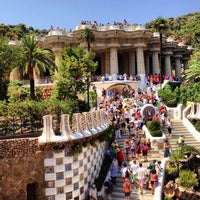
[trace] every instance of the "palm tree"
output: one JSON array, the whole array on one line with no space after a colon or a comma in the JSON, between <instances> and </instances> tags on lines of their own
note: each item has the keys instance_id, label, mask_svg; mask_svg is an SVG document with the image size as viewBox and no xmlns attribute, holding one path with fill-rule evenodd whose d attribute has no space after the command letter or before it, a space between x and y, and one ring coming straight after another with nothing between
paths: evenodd
<instances>
[{"instance_id":1,"label":"palm tree","mask_svg":"<svg viewBox=\"0 0 200 200\"><path fill-rule=\"evenodd\" d=\"M30 95L31 99L35 99L35 93L34 74L34 70L36 74L39 74L41 72L46 72L47 68L49 71L57 69L53 59L54 57L53 51L49 49L45 48L40 48L36 45L39 43L35 40L35 36L33 35L27 35L23 38L22 42L23 56L23 61L22 65L23 65L21 69L23 73L23 75L28 74L29 79L30 83Z\"/></svg>"},{"instance_id":2,"label":"palm tree","mask_svg":"<svg viewBox=\"0 0 200 200\"><path fill-rule=\"evenodd\" d=\"M81 34L81 39L86 41L87 43L87 50L89 51L91 48L90 44L93 42L94 42L95 38L94 34L92 30L93 29L87 28L85 28L83 32Z\"/></svg>"},{"instance_id":3,"label":"palm tree","mask_svg":"<svg viewBox=\"0 0 200 200\"><path fill-rule=\"evenodd\" d=\"M161 68L162 54L162 39L164 31L166 31L168 28L168 21L165 19L161 17L157 18L157 19L153 21L153 28L160 33L160 84L161 82L162 72Z\"/></svg>"},{"instance_id":4,"label":"palm tree","mask_svg":"<svg viewBox=\"0 0 200 200\"><path fill-rule=\"evenodd\" d=\"M81 34L81 38L82 40L86 40L87 44L87 50L90 51L91 47L91 43L94 42L95 38L94 34L92 30L92 29L89 28L85 28L83 32ZM89 90L89 85L90 87L89 80L89 76L87 79L87 93L88 109L90 108Z\"/></svg>"}]
</instances>

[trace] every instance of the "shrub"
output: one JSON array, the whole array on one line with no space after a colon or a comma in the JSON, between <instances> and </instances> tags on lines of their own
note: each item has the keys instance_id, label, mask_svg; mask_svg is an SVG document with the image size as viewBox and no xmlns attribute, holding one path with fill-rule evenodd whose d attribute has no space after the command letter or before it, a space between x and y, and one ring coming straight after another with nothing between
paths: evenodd
<instances>
[{"instance_id":1,"label":"shrub","mask_svg":"<svg viewBox=\"0 0 200 200\"><path fill-rule=\"evenodd\" d=\"M193 125L198 132L200 132L200 120L190 119L189 120Z\"/></svg>"},{"instance_id":2,"label":"shrub","mask_svg":"<svg viewBox=\"0 0 200 200\"><path fill-rule=\"evenodd\" d=\"M179 184L184 187L191 188L195 186L198 186L199 185L197 177L197 175L193 172L186 170L182 170L181 172L180 170L179 177Z\"/></svg>"},{"instance_id":3,"label":"shrub","mask_svg":"<svg viewBox=\"0 0 200 200\"><path fill-rule=\"evenodd\" d=\"M172 90L170 85L169 84L165 84L167 85L161 90L158 90L158 94L160 98L161 97L163 99L167 106L172 107L176 107L177 105L177 99L176 95Z\"/></svg>"},{"instance_id":4,"label":"shrub","mask_svg":"<svg viewBox=\"0 0 200 200\"><path fill-rule=\"evenodd\" d=\"M160 126L160 122L157 120L151 120L153 121L148 121L147 124L146 123L148 129L153 137L161 137L162 136L162 132Z\"/></svg>"}]
</instances>

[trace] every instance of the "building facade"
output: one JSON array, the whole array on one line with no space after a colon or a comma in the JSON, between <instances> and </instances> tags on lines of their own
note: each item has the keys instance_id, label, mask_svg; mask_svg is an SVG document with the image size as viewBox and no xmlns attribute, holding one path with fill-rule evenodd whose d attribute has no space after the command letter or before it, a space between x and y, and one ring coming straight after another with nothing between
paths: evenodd
<instances>
[{"instance_id":1,"label":"building facade","mask_svg":"<svg viewBox=\"0 0 200 200\"><path fill-rule=\"evenodd\" d=\"M87 49L87 43L81 39L81 34L85 28L91 28L95 36L95 41L91 43L91 48L96 54L96 61L98 61L98 67L96 73L98 75L103 74L120 74L147 75L161 74L162 76L167 75L173 75L178 78L180 77L181 71L187 68L191 52L191 49L182 42L177 42L171 37L166 38L163 34L162 41L161 42L159 33L150 30L140 25L104 25L96 26L89 24L79 24L74 31L68 32L61 29L54 30L53 27L43 41L42 45L50 48L56 53L55 61L58 62L58 52L63 49L67 43L74 47L79 45Z\"/></svg>"}]
</instances>

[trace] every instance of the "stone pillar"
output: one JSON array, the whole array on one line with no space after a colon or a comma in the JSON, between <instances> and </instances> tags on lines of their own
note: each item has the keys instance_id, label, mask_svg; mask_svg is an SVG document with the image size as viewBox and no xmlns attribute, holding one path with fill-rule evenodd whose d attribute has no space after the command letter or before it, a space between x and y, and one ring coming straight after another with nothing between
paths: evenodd
<instances>
[{"instance_id":1,"label":"stone pillar","mask_svg":"<svg viewBox=\"0 0 200 200\"><path fill-rule=\"evenodd\" d=\"M110 53L111 52L107 51L105 53L105 63L104 61L105 65L104 67L105 69L105 73L111 74L109 73L111 73L110 70Z\"/></svg>"},{"instance_id":2,"label":"stone pillar","mask_svg":"<svg viewBox=\"0 0 200 200\"><path fill-rule=\"evenodd\" d=\"M158 52L157 51L153 51L152 54L153 69L152 70L153 76L155 73L160 74L159 60L158 56Z\"/></svg>"},{"instance_id":3,"label":"stone pillar","mask_svg":"<svg viewBox=\"0 0 200 200\"><path fill-rule=\"evenodd\" d=\"M136 68L135 63L135 52L131 51L129 53L129 72L130 74L134 74L135 76L136 73L135 66Z\"/></svg>"},{"instance_id":4,"label":"stone pillar","mask_svg":"<svg viewBox=\"0 0 200 200\"><path fill-rule=\"evenodd\" d=\"M138 47L136 48L137 62L137 73L140 74L145 74L145 68L144 59L144 55L143 48L142 47Z\"/></svg>"},{"instance_id":5,"label":"stone pillar","mask_svg":"<svg viewBox=\"0 0 200 200\"><path fill-rule=\"evenodd\" d=\"M164 69L165 73L166 74L171 76L172 75L171 70L172 72L171 67L171 58L170 60L171 54L165 54L165 71Z\"/></svg>"},{"instance_id":6,"label":"stone pillar","mask_svg":"<svg viewBox=\"0 0 200 200\"><path fill-rule=\"evenodd\" d=\"M181 70L181 64L180 60L182 56L180 55L176 55L175 58L175 76L176 78L180 78Z\"/></svg>"},{"instance_id":7,"label":"stone pillar","mask_svg":"<svg viewBox=\"0 0 200 200\"><path fill-rule=\"evenodd\" d=\"M111 47L110 50L110 72L111 76L113 74L118 74L118 59L117 48L115 47Z\"/></svg>"},{"instance_id":8,"label":"stone pillar","mask_svg":"<svg viewBox=\"0 0 200 200\"><path fill-rule=\"evenodd\" d=\"M145 80L145 71L144 56L143 47L138 47L136 48L137 64L137 73L140 77L141 81L140 82L140 86L139 84L140 89L144 90L146 88L146 84L144 78Z\"/></svg>"}]
</instances>

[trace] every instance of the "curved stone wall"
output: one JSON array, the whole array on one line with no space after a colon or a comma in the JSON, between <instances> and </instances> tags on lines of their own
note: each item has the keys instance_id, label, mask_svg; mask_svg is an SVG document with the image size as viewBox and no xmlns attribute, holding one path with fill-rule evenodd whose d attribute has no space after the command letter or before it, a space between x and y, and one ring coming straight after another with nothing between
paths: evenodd
<instances>
[{"instance_id":1,"label":"curved stone wall","mask_svg":"<svg viewBox=\"0 0 200 200\"><path fill-rule=\"evenodd\" d=\"M69 115L65 114L61 116L61 136L55 135L52 123L52 116L48 115L44 116L44 126L42 135L37 138L27 138L0 140L0 164L1 168L0 173L0 199L13 200L15 199L20 200L29 199L29 195L37 199L46 200L87 199L88 191L88 187L92 184L99 173L107 146L107 142L94 142L99 135L106 131L109 126L109 121L107 116L105 110L100 110L81 114L76 112L73 117L74 122L72 126L69 121ZM78 132L73 132L72 130L76 130ZM80 152L76 153L78 149Z\"/></svg>"}]
</instances>

